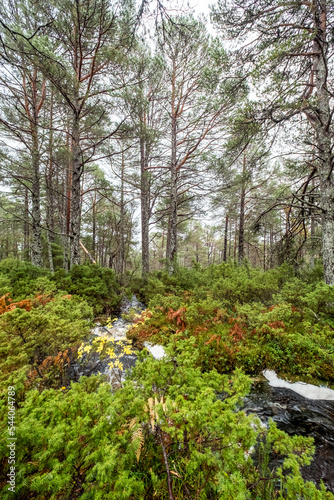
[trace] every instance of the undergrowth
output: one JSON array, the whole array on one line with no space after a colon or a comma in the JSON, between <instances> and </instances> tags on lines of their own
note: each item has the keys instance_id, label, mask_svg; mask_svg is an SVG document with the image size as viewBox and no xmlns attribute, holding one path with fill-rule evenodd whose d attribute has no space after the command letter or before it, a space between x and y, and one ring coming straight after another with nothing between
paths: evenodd
<instances>
[{"instance_id":1,"label":"undergrowth","mask_svg":"<svg viewBox=\"0 0 334 500\"><path fill-rule=\"evenodd\" d=\"M324 381L334 385L334 288L321 281L308 282L294 276L291 268L285 265L265 272L230 262L206 268L181 269L173 276L160 272L149 277L147 284L138 292L148 305L148 309L137 319L127 335L140 345L147 339L167 345L176 334L180 338L195 338L200 355L200 364L205 371L215 368L222 373L240 366L249 374L256 375L266 368L274 369L282 375L301 378L306 381Z\"/></svg>"},{"instance_id":2,"label":"undergrowth","mask_svg":"<svg viewBox=\"0 0 334 500\"><path fill-rule=\"evenodd\" d=\"M239 410L241 398L248 393L251 382L249 375L257 375L265 368L272 368L287 376L334 383L334 291L317 278L317 274L297 278L290 267L284 266L264 272L231 262L205 268L180 269L172 276L162 272L152 274L145 280L135 279L131 289L122 291L113 272L93 265L74 266L69 275L59 271L53 276L26 263L6 260L0 263L0 477L1 499L13 498L7 487L8 460L7 439L7 385L15 395L16 429L16 498L56 499L177 500L196 499L267 500L272 499L325 500L334 498L325 488L302 480L301 467L310 463L314 449L312 438L289 436L272 424L266 430L255 416L247 416ZM166 345L167 357L156 361L144 350L139 355L140 361L118 390L113 392L102 376L82 377L79 383L71 383L71 364L92 348L88 336L94 315L117 310L123 292L130 296L134 291L149 307L141 313L129 312L133 324L127 336L140 346L146 340ZM112 346L99 339L95 343L96 350L111 355ZM269 468L269 456L280 460L281 467ZM114 351L114 365L121 366Z\"/></svg>"}]
</instances>

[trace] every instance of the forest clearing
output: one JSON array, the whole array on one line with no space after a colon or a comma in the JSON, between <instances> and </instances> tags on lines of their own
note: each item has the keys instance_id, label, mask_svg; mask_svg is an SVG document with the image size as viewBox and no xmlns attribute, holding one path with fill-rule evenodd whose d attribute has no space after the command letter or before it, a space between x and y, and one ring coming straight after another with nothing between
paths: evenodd
<instances>
[{"instance_id":1,"label":"forest clearing","mask_svg":"<svg viewBox=\"0 0 334 500\"><path fill-rule=\"evenodd\" d=\"M332 0L218 0L209 6L204 2L185 4L176 0L22 0L0 0L0 498L6 500L271 500L334 500L334 4Z\"/></svg>"}]
</instances>

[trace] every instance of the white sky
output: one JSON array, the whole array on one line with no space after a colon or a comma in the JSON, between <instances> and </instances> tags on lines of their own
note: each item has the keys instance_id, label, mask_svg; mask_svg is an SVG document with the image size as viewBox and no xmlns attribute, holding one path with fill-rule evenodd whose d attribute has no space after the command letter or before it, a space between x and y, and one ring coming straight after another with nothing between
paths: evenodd
<instances>
[{"instance_id":1,"label":"white sky","mask_svg":"<svg viewBox=\"0 0 334 500\"><path fill-rule=\"evenodd\" d=\"M215 2L210 3L210 4L205 0L191 0L189 1L190 5L194 7L197 13L203 13L207 15L210 13L209 5L211 5Z\"/></svg>"},{"instance_id":2,"label":"white sky","mask_svg":"<svg viewBox=\"0 0 334 500\"><path fill-rule=\"evenodd\" d=\"M164 4L167 9L172 9L179 8L185 11L189 10L194 9L196 15L203 14L207 17L207 25L208 31L212 34L214 34L214 31L209 19L210 9L210 5L214 5L216 2L216 0L210 0L209 4L208 1L204 0L166 0Z\"/></svg>"}]
</instances>

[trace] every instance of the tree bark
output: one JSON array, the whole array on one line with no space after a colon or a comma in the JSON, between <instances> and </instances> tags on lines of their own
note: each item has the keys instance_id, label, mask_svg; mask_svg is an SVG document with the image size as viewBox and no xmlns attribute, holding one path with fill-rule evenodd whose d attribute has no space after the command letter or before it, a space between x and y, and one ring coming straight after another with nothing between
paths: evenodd
<instances>
[{"instance_id":1,"label":"tree bark","mask_svg":"<svg viewBox=\"0 0 334 500\"><path fill-rule=\"evenodd\" d=\"M124 161L124 152L122 152L121 178L121 190L120 211L120 215L119 238L119 244L118 267L117 271L121 276L121 284L123 280L124 270L125 251L124 232L125 223L124 225L125 214L124 191L124 170L125 166Z\"/></svg>"},{"instance_id":2,"label":"tree bark","mask_svg":"<svg viewBox=\"0 0 334 500\"><path fill-rule=\"evenodd\" d=\"M245 153L243 159L242 181L240 199L240 205L239 224L239 228L238 251L238 262L240 266L244 259L244 228L245 206L245 191L246 181L245 177L246 171L246 158Z\"/></svg>"},{"instance_id":3,"label":"tree bark","mask_svg":"<svg viewBox=\"0 0 334 500\"><path fill-rule=\"evenodd\" d=\"M24 259L29 260L30 256L29 227L29 205L28 188L25 188L25 196L24 217Z\"/></svg>"},{"instance_id":4,"label":"tree bark","mask_svg":"<svg viewBox=\"0 0 334 500\"><path fill-rule=\"evenodd\" d=\"M226 262L227 260L227 252L228 234L228 222L229 220L228 215L226 215L225 220L225 224L224 241L223 257L223 261Z\"/></svg>"},{"instance_id":5,"label":"tree bark","mask_svg":"<svg viewBox=\"0 0 334 500\"><path fill-rule=\"evenodd\" d=\"M169 220L167 240L167 248L166 255L169 275L173 273L174 269L177 250L177 112L175 108L175 68L172 81L172 102L171 125L171 166L170 189L170 203Z\"/></svg>"},{"instance_id":6,"label":"tree bark","mask_svg":"<svg viewBox=\"0 0 334 500\"><path fill-rule=\"evenodd\" d=\"M149 271L149 214L150 208L149 185L148 172L146 169L147 165L147 161L145 149L145 141L143 136L141 136L140 141L140 150L141 172L141 225L142 247L142 276L148 275Z\"/></svg>"},{"instance_id":7,"label":"tree bark","mask_svg":"<svg viewBox=\"0 0 334 500\"><path fill-rule=\"evenodd\" d=\"M54 267L53 262L52 249L50 237L50 234L49 227L46 232L47 240L48 256L50 271L53 276L54 273Z\"/></svg>"},{"instance_id":8,"label":"tree bark","mask_svg":"<svg viewBox=\"0 0 334 500\"><path fill-rule=\"evenodd\" d=\"M33 265L40 267L42 266L42 254L41 231L41 220L40 197L40 155L38 147L37 126L35 126L33 139L32 160L32 185L31 189L32 197L32 233L31 256L31 261Z\"/></svg>"},{"instance_id":9,"label":"tree bark","mask_svg":"<svg viewBox=\"0 0 334 500\"><path fill-rule=\"evenodd\" d=\"M96 201L95 199L93 204L92 211L92 254L95 259L96 247Z\"/></svg>"},{"instance_id":10,"label":"tree bark","mask_svg":"<svg viewBox=\"0 0 334 500\"><path fill-rule=\"evenodd\" d=\"M37 89L37 69L34 69L33 73L30 78L32 91L31 99L32 105L32 113L29 111L28 96L26 96L26 110L30 123L32 143L31 151L32 157L32 184L31 188L32 200L32 233L31 256L31 261L33 265L40 267L42 266L42 253L41 230L41 218L40 195L40 155L38 129L38 116L40 108L44 100L45 82L44 83L40 102L38 104ZM24 82L24 88L26 88L25 81Z\"/></svg>"},{"instance_id":11,"label":"tree bark","mask_svg":"<svg viewBox=\"0 0 334 500\"><path fill-rule=\"evenodd\" d=\"M324 279L327 284L334 285L334 184L333 171L334 161L332 149L332 143L330 127L331 118L330 105L330 96L327 89L328 67L328 43L326 39L327 4L326 0L321 0L316 4L320 7L314 11L314 27L317 35L315 38L315 44L317 48L317 54L314 61L314 71L316 80L317 98L317 120L315 128L318 153L319 165L318 169L320 184L320 201L322 212L322 251L324 271Z\"/></svg>"},{"instance_id":12,"label":"tree bark","mask_svg":"<svg viewBox=\"0 0 334 500\"><path fill-rule=\"evenodd\" d=\"M81 214L81 183L82 167L80 147L79 117L77 112L78 106L77 106L73 116L72 135L72 176L71 199L70 222L70 266L76 265L80 264L80 236Z\"/></svg>"},{"instance_id":13,"label":"tree bark","mask_svg":"<svg viewBox=\"0 0 334 500\"><path fill-rule=\"evenodd\" d=\"M266 260L267 254L266 241L267 233L265 229L264 231L264 235L263 252L263 269L266 270Z\"/></svg>"}]
</instances>

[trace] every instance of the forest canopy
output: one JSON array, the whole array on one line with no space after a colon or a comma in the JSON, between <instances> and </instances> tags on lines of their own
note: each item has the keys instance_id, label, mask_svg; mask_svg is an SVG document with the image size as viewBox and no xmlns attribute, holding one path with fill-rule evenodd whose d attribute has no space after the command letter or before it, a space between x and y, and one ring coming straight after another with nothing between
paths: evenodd
<instances>
[{"instance_id":1,"label":"forest canopy","mask_svg":"<svg viewBox=\"0 0 334 500\"><path fill-rule=\"evenodd\" d=\"M334 427L324 424L331 405L315 407L327 448L318 445L311 431L285 433L281 425L242 409L254 386L264 387L266 369L286 379L314 384L334 400L334 66L334 0L217 0L209 9L168 0L0 0L0 498L36 499L195 500L328 500L333 499L334 485L332 476ZM302 420L309 403L294 405ZM319 448L324 459L319 468ZM163 355L152 356L154 347Z\"/></svg>"},{"instance_id":2,"label":"forest canopy","mask_svg":"<svg viewBox=\"0 0 334 500\"><path fill-rule=\"evenodd\" d=\"M298 269L323 264L325 283L334 284L333 175L333 11L331 2L270 2L264 1L219 2L210 9L210 20L178 5L149 2L139 3L80 0L49 3L2 1L1 32L0 124L1 142L0 259L15 257L52 272L91 260L122 275L168 268L171 273L176 265L209 264L234 259L267 269L286 262Z\"/></svg>"}]
</instances>

